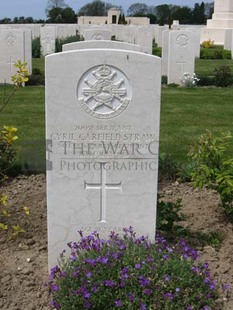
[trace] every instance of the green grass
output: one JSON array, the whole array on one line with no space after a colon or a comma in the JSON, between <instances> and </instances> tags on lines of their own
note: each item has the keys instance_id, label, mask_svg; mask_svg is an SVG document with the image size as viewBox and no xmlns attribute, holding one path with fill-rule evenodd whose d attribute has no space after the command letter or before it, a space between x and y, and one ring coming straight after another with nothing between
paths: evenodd
<instances>
[{"instance_id":1,"label":"green grass","mask_svg":"<svg viewBox=\"0 0 233 310\"><path fill-rule=\"evenodd\" d=\"M41 72L45 72L44 71L45 58L32 58L32 68L37 68L41 70Z\"/></svg>"},{"instance_id":2,"label":"green grass","mask_svg":"<svg viewBox=\"0 0 233 310\"><path fill-rule=\"evenodd\" d=\"M162 89L161 107L160 152L169 154L176 160L182 162L187 160L186 155L194 140L207 129L216 132L220 132L229 130L233 132L232 124L233 116L233 88L203 88L199 87L193 88L171 88L167 87ZM16 144L21 153L23 152L23 158L20 158L21 161L40 161L37 157L45 158L44 144L45 132L45 126L44 87L25 87L20 90L5 109L0 115L0 124L13 125L18 128L18 134L20 138ZM221 65L227 61L221 60L202 61L198 60L197 62L203 70L210 70L206 63L217 64ZM33 66L38 67L43 69L44 60L38 59L33 59ZM35 146L29 144L28 140L40 140ZM229 153L233 154L233 142ZM2 90L0 87L0 101L2 97Z\"/></svg>"},{"instance_id":3,"label":"green grass","mask_svg":"<svg viewBox=\"0 0 233 310\"><path fill-rule=\"evenodd\" d=\"M233 74L233 60L226 59L222 60L216 60L196 59L195 64L195 73L198 75L203 75L212 76L213 74L214 69L219 67L225 65L230 67Z\"/></svg>"},{"instance_id":4,"label":"green grass","mask_svg":"<svg viewBox=\"0 0 233 310\"><path fill-rule=\"evenodd\" d=\"M173 155L171 156L180 162L187 160L186 155L194 140L207 129L208 129L214 132L220 132L229 130L232 131L233 108L232 109L233 88L165 88L162 92L161 111L160 148L160 152ZM229 149L229 154L233 152L233 142L230 151Z\"/></svg>"}]
</instances>

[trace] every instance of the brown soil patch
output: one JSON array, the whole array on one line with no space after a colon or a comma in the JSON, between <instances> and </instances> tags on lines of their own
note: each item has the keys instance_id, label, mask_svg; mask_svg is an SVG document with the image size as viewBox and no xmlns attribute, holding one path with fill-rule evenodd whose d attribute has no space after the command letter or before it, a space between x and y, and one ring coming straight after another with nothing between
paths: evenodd
<instances>
[{"instance_id":1,"label":"brown soil patch","mask_svg":"<svg viewBox=\"0 0 233 310\"><path fill-rule=\"evenodd\" d=\"M0 230L0 309L5 310L48 310L49 295L45 284L48 276L47 263L47 234L46 211L46 184L44 175L33 175L29 177L22 176L12 180L1 189L1 193L7 193L9 196L9 206L19 218L21 213L19 209L26 205L30 210L30 222L28 225L28 232L17 238L9 241L5 233ZM219 199L217 194L212 191L206 190L194 190L189 184L167 183L165 184L160 184L160 192L163 196L165 200L175 201L182 197L183 211L187 218L183 225L189 228L192 232L201 231L206 233L215 232L219 232L224 236L220 247L205 246L200 252L200 260L209 262L211 272L221 285L228 283L233 287L233 225L227 222L223 215L219 206ZM233 294L227 298L221 295L216 309L233 310Z\"/></svg>"}]
</instances>

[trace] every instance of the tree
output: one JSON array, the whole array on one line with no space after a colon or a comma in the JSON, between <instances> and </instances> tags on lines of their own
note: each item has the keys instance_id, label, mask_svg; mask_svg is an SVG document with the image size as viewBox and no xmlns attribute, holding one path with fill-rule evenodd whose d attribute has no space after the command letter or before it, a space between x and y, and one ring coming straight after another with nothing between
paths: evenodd
<instances>
[{"instance_id":1,"label":"tree","mask_svg":"<svg viewBox=\"0 0 233 310\"><path fill-rule=\"evenodd\" d=\"M211 3L205 3L205 14L208 19L211 19L212 15L214 11L214 2L209 2Z\"/></svg>"},{"instance_id":2,"label":"tree","mask_svg":"<svg viewBox=\"0 0 233 310\"><path fill-rule=\"evenodd\" d=\"M130 5L127 11L127 15L130 16L146 16L144 15L148 14L148 6L146 4L142 3L135 3L131 5Z\"/></svg>"},{"instance_id":3,"label":"tree","mask_svg":"<svg viewBox=\"0 0 233 310\"><path fill-rule=\"evenodd\" d=\"M200 5L197 3L196 2L193 10L193 23L196 24L204 24L206 23L205 6L204 2L203 1Z\"/></svg>"},{"instance_id":4,"label":"tree","mask_svg":"<svg viewBox=\"0 0 233 310\"><path fill-rule=\"evenodd\" d=\"M69 7L63 8L57 7L55 7L48 11L48 18L47 22L52 23L75 23L77 22L77 18L76 13Z\"/></svg>"},{"instance_id":5,"label":"tree","mask_svg":"<svg viewBox=\"0 0 233 310\"><path fill-rule=\"evenodd\" d=\"M100 0L95 0L92 2L87 4L80 8L80 9L78 13L79 16L107 16L107 13L109 9L116 6L113 5L109 3L105 3ZM119 8L120 10L120 7Z\"/></svg>"},{"instance_id":6,"label":"tree","mask_svg":"<svg viewBox=\"0 0 233 310\"><path fill-rule=\"evenodd\" d=\"M156 15L159 25L163 25L168 22L171 17L171 13L169 5L165 4L163 5L156 6Z\"/></svg>"},{"instance_id":7,"label":"tree","mask_svg":"<svg viewBox=\"0 0 233 310\"><path fill-rule=\"evenodd\" d=\"M48 17L48 13L51 9L56 8L65 8L69 6L65 3L65 1L63 0L48 0L47 5L45 11L45 12Z\"/></svg>"},{"instance_id":8,"label":"tree","mask_svg":"<svg viewBox=\"0 0 233 310\"><path fill-rule=\"evenodd\" d=\"M192 9L188 7L181 7L177 9L172 15L173 20L179 20L180 24L188 24L192 23Z\"/></svg>"}]
</instances>

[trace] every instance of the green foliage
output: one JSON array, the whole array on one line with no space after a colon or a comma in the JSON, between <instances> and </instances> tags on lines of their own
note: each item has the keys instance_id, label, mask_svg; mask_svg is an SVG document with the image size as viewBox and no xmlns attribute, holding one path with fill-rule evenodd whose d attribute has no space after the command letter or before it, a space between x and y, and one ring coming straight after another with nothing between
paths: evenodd
<instances>
[{"instance_id":1,"label":"green foliage","mask_svg":"<svg viewBox=\"0 0 233 310\"><path fill-rule=\"evenodd\" d=\"M7 231L9 238L17 237L20 233L25 233L25 229L24 228L22 228L27 226L29 222L28 222L30 214L28 207L24 206L20 211L21 214L20 219L20 224L18 218L14 211L9 207L8 202L8 197L5 193L0 196L0 231Z\"/></svg>"},{"instance_id":2,"label":"green foliage","mask_svg":"<svg viewBox=\"0 0 233 310\"><path fill-rule=\"evenodd\" d=\"M169 154L161 153L160 151L159 158L159 179L165 179L174 180L176 177L178 169L177 162L173 159L171 155Z\"/></svg>"},{"instance_id":3,"label":"green foliage","mask_svg":"<svg viewBox=\"0 0 233 310\"><path fill-rule=\"evenodd\" d=\"M15 134L17 130L17 128L9 126L4 126L0 133L0 179L4 179L5 178L5 174L7 171L11 166L14 160L15 155L15 151L12 144L14 141L18 139L18 138Z\"/></svg>"},{"instance_id":4,"label":"green foliage","mask_svg":"<svg viewBox=\"0 0 233 310\"><path fill-rule=\"evenodd\" d=\"M231 51L225 50L224 50L221 48L203 48L202 46L200 53L200 59L211 59L215 60L220 59L231 59Z\"/></svg>"},{"instance_id":5,"label":"green foliage","mask_svg":"<svg viewBox=\"0 0 233 310\"><path fill-rule=\"evenodd\" d=\"M180 212L182 208L181 199L177 199L176 203L170 202L166 202L162 200L160 196L158 196L157 207L157 217L156 228L157 230L171 233L183 228L179 225L177 225L177 223L182 221L185 219L183 214L180 213Z\"/></svg>"},{"instance_id":6,"label":"green foliage","mask_svg":"<svg viewBox=\"0 0 233 310\"><path fill-rule=\"evenodd\" d=\"M68 7L63 8L59 7L53 7L53 8L49 10L47 14L48 18L47 22L50 23L75 23L77 22L77 18L76 14L72 8Z\"/></svg>"},{"instance_id":7,"label":"green foliage","mask_svg":"<svg viewBox=\"0 0 233 310\"><path fill-rule=\"evenodd\" d=\"M153 45L152 55L153 54L155 56L162 57L162 48L161 47L157 47L157 45Z\"/></svg>"},{"instance_id":8,"label":"green foliage","mask_svg":"<svg viewBox=\"0 0 233 310\"><path fill-rule=\"evenodd\" d=\"M40 58L41 56L41 46L40 39L38 36L36 39L35 37L32 41L32 58Z\"/></svg>"},{"instance_id":9,"label":"green foliage","mask_svg":"<svg viewBox=\"0 0 233 310\"><path fill-rule=\"evenodd\" d=\"M167 80L168 80L167 76L165 76L163 75L161 79L161 84L163 85L167 85Z\"/></svg>"},{"instance_id":10,"label":"green foliage","mask_svg":"<svg viewBox=\"0 0 233 310\"><path fill-rule=\"evenodd\" d=\"M215 85L215 80L214 76L208 76L202 75L198 75L199 80L198 82L198 86L210 86Z\"/></svg>"},{"instance_id":11,"label":"green foliage","mask_svg":"<svg viewBox=\"0 0 233 310\"><path fill-rule=\"evenodd\" d=\"M107 13L110 8L114 7L113 6L111 3L100 1L102 0L95 0L90 3L88 3L79 9L78 16L107 16ZM114 6L115 7L119 8L120 10L120 7L116 6Z\"/></svg>"},{"instance_id":12,"label":"green foliage","mask_svg":"<svg viewBox=\"0 0 233 310\"><path fill-rule=\"evenodd\" d=\"M96 232L86 237L80 232L81 242L71 242L67 245L71 248L70 259L61 254L59 266L52 267L49 279L49 285L53 298L49 305L53 308L65 310L90 308L96 310L104 309L109 310L120 308L129 310L142 309L170 309L174 310L187 309L205 309L212 306L217 298L216 282L210 275L207 264L200 264L197 260L198 256L197 251L189 247L184 240L178 241L174 246L170 246L163 237L157 235L154 243L148 241L144 236L137 237L131 226L129 229L125 229L122 237L112 231L108 240L102 240Z\"/></svg>"},{"instance_id":13,"label":"green foliage","mask_svg":"<svg viewBox=\"0 0 233 310\"><path fill-rule=\"evenodd\" d=\"M214 69L215 83L216 86L221 87L227 87L233 84L233 75L231 74L231 70L229 66L222 66L218 68L216 68Z\"/></svg>"},{"instance_id":14,"label":"green foliage","mask_svg":"<svg viewBox=\"0 0 233 310\"><path fill-rule=\"evenodd\" d=\"M82 41L83 39L81 35L78 34L74 36L69 36L65 38L57 38L55 42L55 50L56 54L57 52L61 52L62 50L62 45L65 44L71 43L73 42Z\"/></svg>"},{"instance_id":15,"label":"green foliage","mask_svg":"<svg viewBox=\"0 0 233 310\"><path fill-rule=\"evenodd\" d=\"M42 71L38 68L33 68L32 73L29 77L29 80L26 84L26 86L32 86L41 85L45 85L45 77L44 72L40 72Z\"/></svg>"},{"instance_id":16,"label":"green foliage","mask_svg":"<svg viewBox=\"0 0 233 310\"><path fill-rule=\"evenodd\" d=\"M190 150L188 155L193 161L195 165L195 169L191 175L193 186L201 188L206 186L215 190L219 193L221 200L222 206L224 209L230 220L233 220L233 158L226 157L225 153L231 141L232 144L232 136L229 132L221 133L220 136L212 134L208 129L205 134L201 135L198 140Z\"/></svg>"}]
</instances>

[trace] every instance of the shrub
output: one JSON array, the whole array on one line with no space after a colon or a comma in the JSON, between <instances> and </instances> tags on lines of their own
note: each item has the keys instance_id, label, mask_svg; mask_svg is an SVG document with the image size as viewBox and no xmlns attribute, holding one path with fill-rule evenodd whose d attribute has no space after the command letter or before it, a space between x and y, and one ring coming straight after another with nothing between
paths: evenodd
<instances>
[{"instance_id":1,"label":"shrub","mask_svg":"<svg viewBox=\"0 0 233 310\"><path fill-rule=\"evenodd\" d=\"M214 76L208 76L202 75L198 75L198 80L199 78L198 85L199 86L208 86L215 85L215 80Z\"/></svg>"},{"instance_id":2,"label":"shrub","mask_svg":"<svg viewBox=\"0 0 233 310\"><path fill-rule=\"evenodd\" d=\"M201 48L200 55L200 59L213 59L211 60L218 59L231 59L231 51L219 49L209 49Z\"/></svg>"},{"instance_id":3,"label":"shrub","mask_svg":"<svg viewBox=\"0 0 233 310\"><path fill-rule=\"evenodd\" d=\"M163 85L167 85L167 76L165 76L163 75L161 79L162 86Z\"/></svg>"},{"instance_id":4,"label":"shrub","mask_svg":"<svg viewBox=\"0 0 233 310\"><path fill-rule=\"evenodd\" d=\"M201 47L206 48L212 48L214 45L214 41L210 39L205 41L204 40L201 44Z\"/></svg>"},{"instance_id":5,"label":"shrub","mask_svg":"<svg viewBox=\"0 0 233 310\"><path fill-rule=\"evenodd\" d=\"M70 242L71 256L66 259L62 254L59 266L52 267L50 275L49 284L54 299L49 303L52 308L65 310L76 309L83 309L110 310L118 308L125 309L171 309L175 310L186 309L206 309L213 304L217 297L216 288L216 283L210 275L207 264L201 264L197 262L198 256L197 251L189 247L184 240L180 240L175 246L171 247L162 236L157 235L154 243L149 242L144 236L137 238L131 226L129 229L123 229L124 233L121 239L118 234L111 232L108 240L102 240L96 232L84 237L81 231L79 233L81 238L81 242Z\"/></svg>"},{"instance_id":6,"label":"shrub","mask_svg":"<svg viewBox=\"0 0 233 310\"><path fill-rule=\"evenodd\" d=\"M13 162L16 153L12 146L13 141L17 140L18 138L15 134L17 130L15 127L8 126L4 126L0 133L0 172L1 176L0 179L3 178L4 180L4 175L8 169L9 169Z\"/></svg>"},{"instance_id":7,"label":"shrub","mask_svg":"<svg viewBox=\"0 0 233 310\"><path fill-rule=\"evenodd\" d=\"M32 58L40 58L41 56L41 47L40 38L38 37L32 40Z\"/></svg>"},{"instance_id":8,"label":"shrub","mask_svg":"<svg viewBox=\"0 0 233 310\"><path fill-rule=\"evenodd\" d=\"M41 85L45 85L45 77L44 72L40 72L42 71L38 68L34 68L32 71L32 75L29 76L29 79L27 83L26 82L26 86L32 86Z\"/></svg>"},{"instance_id":9,"label":"shrub","mask_svg":"<svg viewBox=\"0 0 233 310\"><path fill-rule=\"evenodd\" d=\"M232 139L232 135L228 132L223 133L219 136L214 134L208 130L207 130L205 134L201 135L197 142L192 146L188 155L193 161L196 167L194 171L191 174L193 186L196 187L202 188L206 186L215 190L219 193L221 200L222 206L228 216L228 219L232 221L233 219L233 159L226 157L225 153L228 145Z\"/></svg>"},{"instance_id":10,"label":"shrub","mask_svg":"<svg viewBox=\"0 0 233 310\"><path fill-rule=\"evenodd\" d=\"M63 51L62 50L62 45L65 44L71 43L74 42L81 41L83 40L82 35L81 37L78 33L77 35L71 36L69 36L65 38L57 38L55 42L55 53Z\"/></svg>"},{"instance_id":11,"label":"shrub","mask_svg":"<svg viewBox=\"0 0 233 310\"><path fill-rule=\"evenodd\" d=\"M165 178L166 179L173 180L175 179L177 174L178 168L177 162L172 158L170 154L162 153L160 153L159 156L159 178L160 180Z\"/></svg>"},{"instance_id":12,"label":"shrub","mask_svg":"<svg viewBox=\"0 0 233 310\"><path fill-rule=\"evenodd\" d=\"M232 76L230 67L224 65L214 69L215 85L219 87L227 87L233 84L233 76Z\"/></svg>"},{"instance_id":13,"label":"shrub","mask_svg":"<svg viewBox=\"0 0 233 310\"><path fill-rule=\"evenodd\" d=\"M181 226L177 225L177 223L184 220L184 216L181 214L179 214L182 208L181 199L177 199L176 203L163 201L159 195L157 203L157 219L156 226L157 230L163 231L171 233L175 230L182 228Z\"/></svg>"}]
</instances>

